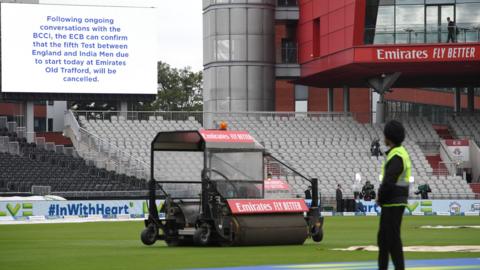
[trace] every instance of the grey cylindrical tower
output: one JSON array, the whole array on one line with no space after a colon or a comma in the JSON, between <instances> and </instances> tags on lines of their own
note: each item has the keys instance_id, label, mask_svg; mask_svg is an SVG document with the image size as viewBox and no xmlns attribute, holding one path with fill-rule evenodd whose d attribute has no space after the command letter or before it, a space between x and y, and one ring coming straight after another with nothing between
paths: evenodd
<instances>
[{"instance_id":1,"label":"grey cylindrical tower","mask_svg":"<svg viewBox=\"0 0 480 270\"><path fill-rule=\"evenodd\" d=\"M203 97L204 101L204 112L227 112L266 111L273 110L274 88L274 18L275 0L203 0L204 85Z\"/></svg>"}]
</instances>

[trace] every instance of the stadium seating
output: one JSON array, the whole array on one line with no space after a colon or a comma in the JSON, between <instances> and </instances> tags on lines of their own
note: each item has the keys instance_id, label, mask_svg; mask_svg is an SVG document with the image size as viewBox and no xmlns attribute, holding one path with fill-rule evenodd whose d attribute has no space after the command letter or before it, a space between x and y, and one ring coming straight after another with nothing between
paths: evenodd
<instances>
[{"instance_id":1,"label":"stadium seating","mask_svg":"<svg viewBox=\"0 0 480 270\"><path fill-rule=\"evenodd\" d=\"M320 191L323 196L333 197L337 183L343 185L345 195L353 194L354 189L362 189L354 184L355 175L359 173L362 177L362 183L369 179L377 188L382 158L370 157L370 145L373 139L382 137L382 125L360 124L351 117L309 117L289 115L283 116L238 116L216 117L214 121L227 121L231 130L247 130L275 156L308 177L316 177L320 179ZM79 117L81 126L90 132L110 141L119 147L125 148L128 152L141 158L144 162L149 164L149 144L155 134L160 131L198 129L202 125L194 119L175 121L152 116L147 120L127 120L122 117L113 116L110 120L95 120ZM474 195L466 182L460 178L451 176L435 176L418 142L439 143L439 138L431 124L423 118L414 118L403 121L407 131L407 138L405 144L411 155L415 182L411 189L411 196L419 184L428 183L432 189L432 195L441 198L457 197L462 198L472 198ZM160 180L199 180L201 165L201 156L190 155L179 153L158 153L155 157L155 179ZM295 194L303 195L309 184L293 174L280 175L278 171L274 172L274 177L286 179L292 187ZM171 190L178 192L183 190L180 184ZM185 192L191 194L200 192L197 188Z\"/></svg>"},{"instance_id":2,"label":"stadium seating","mask_svg":"<svg viewBox=\"0 0 480 270\"><path fill-rule=\"evenodd\" d=\"M28 143L21 133L8 130L14 128L21 131L23 128L18 128L12 124L9 129L4 127L0 129L0 180L0 191L5 192L30 192L32 186L50 186L52 192L80 191L103 191L146 190L146 182L135 178L110 172L104 169L99 169L94 166L86 164L85 160L77 156L73 148L68 148L61 146L56 146L52 143L46 143L41 138L37 138L36 143Z\"/></svg>"},{"instance_id":3,"label":"stadium seating","mask_svg":"<svg viewBox=\"0 0 480 270\"><path fill-rule=\"evenodd\" d=\"M89 132L102 138L136 158L143 163L150 164L150 144L155 135L161 131L186 130L197 130L201 128L201 124L192 117L180 121L165 120L160 116L150 116L148 120L127 120L121 116L112 116L110 120L98 120L90 119L80 116L79 119L80 125ZM167 181L180 180L189 181L196 180L200 181L200 175L202 167L202 158L201 154L178 152L162 153L160 152L155 154L155 179ZM200 186L194 186L188 189L181 185L170 184L164 185L164 189L168 192L180 197L196 197L200 192ZM79 154L86 157L89 156L95 157L101 153L92 156L90 148L87 154L80 149Z\"/></svg>"},{"instance_id":4,"label":"stadium seating","mask_svg":"<svg viewBox=\"0 0 480 270\"><path fill-rule=\"evenodd\" d=\"M464 137L468 137L474 139L479 146L480 144L480 115L465 115L463 116L453 116L448 120L448 124L451 129L454 133L457 138Z\"/></svg>"}]
</instances>

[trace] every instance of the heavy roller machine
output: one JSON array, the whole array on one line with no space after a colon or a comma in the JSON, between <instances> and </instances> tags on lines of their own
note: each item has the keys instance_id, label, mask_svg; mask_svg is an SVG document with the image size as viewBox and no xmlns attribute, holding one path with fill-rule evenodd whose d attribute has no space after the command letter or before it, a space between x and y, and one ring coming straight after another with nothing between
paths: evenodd
<instances>
[{"instance_id":1,"label":"heavy roller machine","mask_svg":"<svg viewBox=\"0 0 480 270\"><path fill-rule=\"evenodd\" d=\"M323 220L318 209L318 180L307 178L298 173L295 174L311 184L312 197L311 204L308 208L304 199L266 199L264 185L266 171L265 160L272 160L294 171L285 164L268 154L262 145L255 141L248 132L220 130L200 130L196 131L159 132L151 144L151 177L149 182L148 217L145 221L146 228L141 232L141 240L146 245L152 245L158 240L164 240L168 246L191 245L205 246L296 245L303 244L308 237L319 243L323 237ZM156 151L179 152L202 152L203 160L203 168L199 177L200 181L156 181L154 174L154 155ZM185 198L175 197L167 193L163 187L169 184L182 184L186 190L193 185L201 185L201 191L197 198ZM160 209L157 208L156 200L165 200Z\"/></svg>"}]
</instances>

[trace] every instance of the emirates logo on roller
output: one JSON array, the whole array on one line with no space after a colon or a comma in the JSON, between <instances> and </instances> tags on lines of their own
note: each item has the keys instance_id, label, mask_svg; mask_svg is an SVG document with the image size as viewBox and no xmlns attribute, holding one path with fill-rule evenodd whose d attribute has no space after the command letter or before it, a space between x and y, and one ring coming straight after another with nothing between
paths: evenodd
<instances>
[{"instance_id":1,"label":"emirates logo on roller","mask_svg":"<svg viewBox=\"0 0 480 270\"><path fill-rule=\"evenodd\" d=\"M308 208L303 199L298 199L272 200L267 200L259 199L255 200L243 199L233 199L228 201L229 206L233 214L253 214L276 213L300 213L307 212Z\"/></svg>"}]
</instances>

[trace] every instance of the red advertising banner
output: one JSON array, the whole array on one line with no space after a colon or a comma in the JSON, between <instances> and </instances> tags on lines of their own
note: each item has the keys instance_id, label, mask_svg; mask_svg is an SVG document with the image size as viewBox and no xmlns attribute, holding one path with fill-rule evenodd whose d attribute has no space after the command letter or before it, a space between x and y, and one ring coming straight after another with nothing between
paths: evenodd
<instances>
[{"instance_id":1,"label":"red advertising banner","mask_svg":"<svg viewBox=\"0 0 480 270\"><path fill-rule=\"evenodd\" d=\"M469 140L464 139L462 140L446 139L448 140L445 140L446 145L449 146L469 146Z\"/></svg>"},{"instance_id":2,"label":"red advertising banner","mask_svg":"<svg viewBox=\"0 0 480 270\"><path fill-rule=\"evenodd\" d=\"M300 213L307 212L308 208L303 199L281 199L277 200L257 199L232 199L227 201L231 210L233 214L253 214L276 213Z\"/></svg>"},{"instance_id":3,"label":"red advertising banner","mask_svg":"<svg viewBox=\"0 0 480 270\"><path fill-rule=\"evenodd\" d=\"M217 142L222 143L254 143L254 138L246 131L235 131L213 130L200 130L199 132L206 142L210 142L215 143Z\"/></svg>"},{"instance_id":4,"label":"red advertising banner","mask_svg":"<svg viewBox=\"0 0 480 270\"><path fill-rule=\"evenodd\" d=\"M355 62L427 62L450 61L480 61L480 45L454 44L456 45L442 45L404 46L390 46L378 47L378 46L355 48Z\"/></svg>"},{"instance_id":5,"label":"red advertising banner","mask_svg":"<svg viewBox=\"0 0 480 270\"><path fill-rule=\"evenodd\" d=\"M270 190L286 190L286 191L290 190L290 188L288 184L283 180L279 179L268 179L264 181L264 186L265 190L269 191Z\"/></svg>"}]
</instances>

